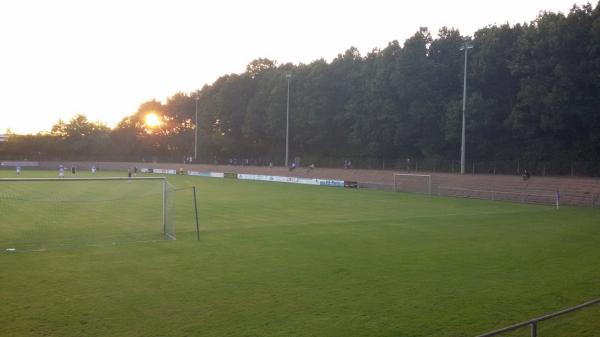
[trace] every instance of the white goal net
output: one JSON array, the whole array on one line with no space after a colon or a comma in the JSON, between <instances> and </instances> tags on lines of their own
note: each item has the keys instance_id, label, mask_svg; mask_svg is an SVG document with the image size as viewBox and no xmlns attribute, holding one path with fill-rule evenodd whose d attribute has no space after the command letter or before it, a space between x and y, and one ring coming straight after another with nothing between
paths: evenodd
<instances>
[{"instance_id":1,"label":"white goal net","mask_svg":"<svg viewBox=\"0 0 600 337\"><path fill-rule=\"evenodd\" d=\"M431 175L423 174L408 174L394 173L394 191L421 193L427 194L431 194Z\"/></svg>"},{"instance_id":2,"label":"white goal net","mask_svg":"<svg viewBox=\"0 0 600 337\"><path fill-rule=\"evenodd\" d=\"M165 178L156 177L142 177L138 178L116 178L0 179L0 249L41 249L77 245L160 240L172 240L176 239L174 225L174 196Z\"/></svg>"}]
</instances>

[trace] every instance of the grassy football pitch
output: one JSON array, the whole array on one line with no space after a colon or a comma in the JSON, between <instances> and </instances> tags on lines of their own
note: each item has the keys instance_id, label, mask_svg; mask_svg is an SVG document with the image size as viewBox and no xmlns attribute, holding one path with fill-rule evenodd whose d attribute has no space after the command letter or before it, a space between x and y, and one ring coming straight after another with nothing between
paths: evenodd
<instances>
[{"instance_id":1,"label":"grassy football pitch","mask_svg":"<svg viewBox=\"0 0 600 337\"><path fill-rule=\"evenodd\" d=\"M573 305L600 296L600 212L596 209L564 207L557 211L547 206L436 197L399 193L169 175L168 181L176 187L197 186L201 227L200 241L196 241L190 190L178 191L176 203L176 241L138 242L76 246L36 251L0 251L0 336L434 336L472 336ZM76 233L95 220L107 231L129 228L134 232L154 231L155 226L146 226L157 218L155 198L141 199L124 208L98 206L94 212L78 212L76 205L60 211L69 214L69 221L55 224ZM540 336L597 336L600 329L600 308L594 307L540 325ZM31 217L57 218L57 211L32 203L17 219L0 200L0 236L18 238L16 226L27 226ZM56 177L56 172L25 172L23 177ZM57 187L40 186L39 195L57 195ZM103 196L120 193L118 187L101 191ZM529 336L527 329L502 336ZM0 171L0 177L15 177L14 171ZM101 173L106 176L125 175L121 172Z\"/></svg>"}]
</instances>

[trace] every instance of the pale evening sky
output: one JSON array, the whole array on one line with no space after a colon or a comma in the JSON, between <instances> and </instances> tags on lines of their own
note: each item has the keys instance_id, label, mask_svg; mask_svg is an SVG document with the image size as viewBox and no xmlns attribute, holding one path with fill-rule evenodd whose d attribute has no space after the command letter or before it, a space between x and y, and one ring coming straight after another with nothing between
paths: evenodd
<instances>
[{"instance_id":1,"label":"pale evening sky","mask_svg":"<svg viewBox=\"0 0 600 337\"><path fill-rule=\"evenodd\" d=\"M462 34L471 35L478 29L490 24L529 22L542 10L567 13L574 3L582 5L586 1L564 0L506 0L502 1L468 0L443 1L355 0L251 1L135 0L1 0L0 8L0 134L9 128L15 133L32 133L49 130L59 118L66 120L79 113L113 126L124 117L135 112L140 103L152 99L163 100L177 92L192 92L226 74L243 72L250 61L264 56L282 63L307 63L320 58L329 60L354 45L364 54L376 47L384 47L392 40L403 41L414 34L420 26L427 26L434 35L441 26L458 28Z\"/></svg>"}]
</instances>

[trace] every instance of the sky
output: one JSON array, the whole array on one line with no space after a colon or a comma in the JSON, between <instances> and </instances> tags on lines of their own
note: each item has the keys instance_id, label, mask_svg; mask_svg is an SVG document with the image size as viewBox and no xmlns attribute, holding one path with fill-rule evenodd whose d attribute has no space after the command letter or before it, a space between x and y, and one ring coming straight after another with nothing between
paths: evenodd
<instances>
[{"instance_id":1,"label":"sky","mask_svg":"<svg viewBox=\"0 0 600 337\"><path fill-rule=\"evenodd\" d=\"M230 0L209 1L193 0L1 0L0 5L0 134L9 129L15 133L33 133L49 130L59 119L68 120L77 114L84 114L92 121L100 121L112 127L123 118L136 112L141 103L154 99L162 101L178 92L190 93L226 74L243 72L247 64L256 58L265 57L283 63L307 63L322 58L329 61L353 45L364 55L374 48L383 48L392 40L405 41L421 27L428 27L434 36L442 26L457 28L464 35L471 35L480 28L493 24L531 22L542 10L567 13L573 5L587 2L571 0L456 0L452 1L350 0L305 0L301 1L267 0L238 1Z\"/></svg>"}]
</instances>

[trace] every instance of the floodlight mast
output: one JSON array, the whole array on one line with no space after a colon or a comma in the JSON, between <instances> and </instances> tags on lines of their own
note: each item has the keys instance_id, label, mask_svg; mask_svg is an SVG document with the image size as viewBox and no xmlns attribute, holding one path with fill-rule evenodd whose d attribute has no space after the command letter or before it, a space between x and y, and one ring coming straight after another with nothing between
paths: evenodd
<instances>
[{"instance_id":1,"label":"floodlight mast","mask_svg":"<svg viewBox=\"0 0 600 337\"><path fill-rule=\"evenodd\" d=\"M287 97L286 118L286 141L285 162L285 166L288 167L289 149L289 110L290 90L290 86L291 74L286 74L287 84Z\"/></svg>"},{"instance_id":2,"label":"floodlight mast","mask_svg":"<svg viewBox=\"0 0 600 337\"><path fill-rule=\"evenodd\" d=\"M465 174L465 154L466 144L465 138L466 120L465 116L466 106L467 84L467 63L468 49L472 49L473 45L465 38L464 45L459 48L462 52L464 49L464 76L463 97L462 120L461 150L461 174Z\"/></svg>"},{"instance_id":3,"label":"floodlight mast","mask_svg":"<svg viewBox=\"0 0 600 337\"><path fill-rule=\"evenodd\" d=\"M197 94L195 97L195 127L194 154L194 162L197 162L197 149L198 139L197 141L198 135L198 107L199 97Z\"/></svg>"}]
</instances>

